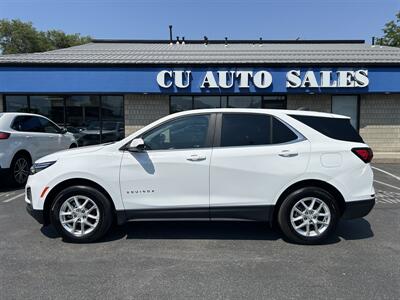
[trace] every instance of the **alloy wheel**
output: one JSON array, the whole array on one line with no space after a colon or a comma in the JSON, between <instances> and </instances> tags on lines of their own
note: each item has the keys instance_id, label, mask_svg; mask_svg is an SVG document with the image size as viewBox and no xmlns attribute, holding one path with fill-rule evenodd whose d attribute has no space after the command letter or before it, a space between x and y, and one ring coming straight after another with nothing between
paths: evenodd
<instances>
[{"instance_id":1,"label":"alloy wheel","mask_svg":"<svg viewBox=\"0 0 400 300\"><path fill-rule=\"evenodd\" d=\"M15 181L19 184L22 184L26 182L27 178L29 175L29 166L28 161L23 157L19 157L15 163L13 172Z\"/></svg>"},{"instance_id":2,"label":"alloy wheel","mask_svg":"<svg viewBox=\"0 0 400 300\"><path fill-rule=\"evenodd\" d=\"M331 212L328 206L325 202L318 198L312 197L308 197L300 200L295 204L291 210L290 215L290 220L293 227L296 232L302 236L307 237L317 237L321 235L326 231L330 224L331 220Z\"/></svg>"},{"instance_id":3,"label":"alloy wheel","mask_svg":"<svg viewBox=\"0 0 400 300\"><path fill-rule=\"evenodd\" d=\"M76 237L82 237L87 235L93 231L98 225L100 220L100 211L98 207L94 201L88 197L80 195L76 195L69 198L65 200L60 209L59 214L59 219L61 224L64 229Z\"/></svg>"}]
</instances>

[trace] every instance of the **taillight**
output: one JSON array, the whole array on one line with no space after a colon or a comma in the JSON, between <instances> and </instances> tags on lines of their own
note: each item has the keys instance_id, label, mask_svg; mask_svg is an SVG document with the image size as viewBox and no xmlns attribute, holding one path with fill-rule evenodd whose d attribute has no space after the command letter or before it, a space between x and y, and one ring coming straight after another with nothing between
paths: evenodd
<instances>
[{"instance_id":1,"label":"taillight","mask_svg":"<svg viewBox=\"0 0 400 300\"><path fill-rule=\"evenodd\" d=\"M355 155L359 157L363 162L367 163L371 162L371 161L373 157L373 153L372 149L368 148L353 148L352 151Z\"/></svg>"},{"instance_id":2,"label":"taillight","mask_svg":"<svg viewBox=\"0 0 400 300\"><path fill-rule=\"evenodd\" d=\"M10 135L10 133L2 132L0 132L0 140L4 139L8 139Z\"/></svg>"}]
</instances>

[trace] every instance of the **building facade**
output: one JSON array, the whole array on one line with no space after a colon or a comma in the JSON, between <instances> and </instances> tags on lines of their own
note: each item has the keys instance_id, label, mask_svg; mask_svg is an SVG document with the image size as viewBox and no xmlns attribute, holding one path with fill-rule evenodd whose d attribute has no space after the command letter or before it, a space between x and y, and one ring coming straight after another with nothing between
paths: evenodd
<instances>
[{"instance_id":1,"label":"building facade","mask_svg":"<svg viewBox=\"0 0 400 300\"><path fill-rule=\"evenodd\" d=\"M383 153L392 158L400 157L400 49L366 44L362 41L188 41L184 44L167 41L107 41L101 40L85 45L42 53L0 56L0 111L26 111L43 114L75 134L82 146L120 139L159 118L181 110L221 107L240 107L286 109L303 109L335 113L350 116L353 125L378 156Z\"/></svg>"}]
</instances>

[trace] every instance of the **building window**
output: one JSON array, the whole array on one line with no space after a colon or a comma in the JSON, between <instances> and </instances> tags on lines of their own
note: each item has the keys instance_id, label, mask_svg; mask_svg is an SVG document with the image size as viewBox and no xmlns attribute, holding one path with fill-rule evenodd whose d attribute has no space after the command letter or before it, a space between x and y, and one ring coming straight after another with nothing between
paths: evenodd
<instances>
[{"instance_id":1,"label":"building window","mask_svg":"<svg viewBox=\"0 0 400 300\"><path fill-rule=\"evenodd\" d=\"M282 95L278 95L276 96L263 96L262 108L275 109L286 109L287 105L286 100L286 96Z\"/></svg>"},{"instance_id":2,"label":"building window","mask_svg":"<svg viewBox=\"0 0 400 300\"><path fill-rule=\"evenodd\" d=\"M30 112L33 113L43 115L47 117L60 126L64 126L65 107L64 102L64 97L60 96L40 96L42 95L36 96L29 96L30 102Z\"/></svg>"},{"instance_id":3,"label":"building window","mask_svg":"<svg viewBox=\"0 0 400 300\"><path fill-rule=\"evenodd\" d=\"M229 96L228 101L228 107L231 108L261 108L262 98L261 96Z\"/></svg>"},{"instance_id":4,"label":"building window","mask_svg":"<svg viewBox=\"0 0 400 300\"><path fill-rule=\"evenodd\" d=\"M234 95L230 96L170 96L170 113L174 113L182 111L194 109L209 108L265 108L286 109L286 96L282 95L274 96L262 96L248 95L244 96L240 95Z\"/></svg>"},{"instance_id":5,"label":"building window","mask_svg":"<svg viewBox=\"0 0 400 300\"><path fill-rule=\"evenodd\" d=\"M189 110L193 108L193 100L191 96L171 96L170 99L170 113L174 113L182 111Z\"/></svg>"},{"instance_id":6,"label":"building window","mask_svg":"<svg viewBox=\"0 0 400 300\"><path fill-rule=\"evenodd\" d=\"M22 95L11 95L5 97L5 111L14 112L29 112L28 105L28 96Z\"/></svg>"},{"instance_id":7,"label":"building window","mask_svg":"<svg viewBox=\"0 0 400 300\"><path fill-rule=\"evenodd\" d=\"M213 108L220 108L221 106L221 101L220 96L194 96L194 109Z\"/></svg>"},{"instance_id":8,"label":"building window","mask_svg":"<svg viewBox=\"0 0 400 300\"><path fill-rule=\"evenodd\" d=\"M85 146L101 143L100 137L101 133L100 120L100 97L92 95L84 96L74 95L66 97L66 127L69 132L73 133L78 142L78 146Z\"/></svg>"},{"instance_id":9,"label":"building window","mask_svg":"<svg viewBox=\"0 0 400 300\"><path fill-rule=\"evenodd\" d=\"M101 108L102 130L102 142L110 142L123 139L125 135L124 116L124 107L123 96L101 96Z\"/></svg>"},{"instance_id":10,"label":"building window","mask_svg":"<svg viewBox=\"0 0 400 300\"><path fill-rule=\"evenodd\" d=\"M359 99L357 95L334 95L336 96L332 96L332 113L343 115L347 116L351 118L350 122L355 129L358 129L359 119L359 111L358 107L359 107L358 99Z\"/></svg>"},{"instance_id":11,"label":"building window","mask_svg":"<svg viewBox=\"0 0 400 300\"><path fill-rule=\"evenodd\" d=\"M42 115L47 117L59 125L66 128L69 132L73 133L80 146L116 141L125 137L124 114L124 99L122 95L47 95L5 95L5 110L9 112L29 112Z\"/></svg>"}]
</instances>

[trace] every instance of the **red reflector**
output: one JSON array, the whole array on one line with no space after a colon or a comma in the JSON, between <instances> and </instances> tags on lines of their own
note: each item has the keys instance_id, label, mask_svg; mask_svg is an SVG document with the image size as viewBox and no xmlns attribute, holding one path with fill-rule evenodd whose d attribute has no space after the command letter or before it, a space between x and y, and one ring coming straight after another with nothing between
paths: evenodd
<instances>
[{"instance_id":1,"label":"red reflector","mask_svg":"<svg viewBox=\"0 0 400 300\"><path fill-rule=\"evenodd\" d=\"M8 139L10 135L10 133L2 132L0 132L0 139Z\"/></svg>"},{"instance_id":2,"label":"red reflector","mask_svg":"<svg viewBox=\"0 0 400 300\"><path fill-rule=\"evenodd\" d=\"M40 198L44 198L43 197L49 188L47 185L42 191L41 196L40 194Z\"/></svg>"},{"instance_id":3,"label":"red reflector","mask_svg":"<svg viewBox=\"0 0 400 300\"><path fill-rule=\"evenodd\" d=\"M363 161L366 163L372 162L371 161L373 157L373 153L371 149L369 148L353 148L352 151L355 154Z\"/></svg>"}]
</instances>

